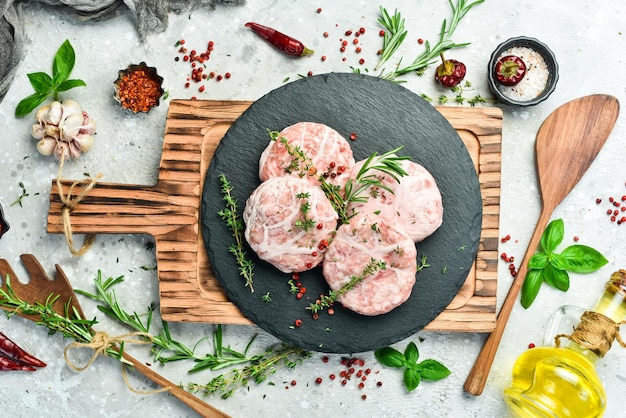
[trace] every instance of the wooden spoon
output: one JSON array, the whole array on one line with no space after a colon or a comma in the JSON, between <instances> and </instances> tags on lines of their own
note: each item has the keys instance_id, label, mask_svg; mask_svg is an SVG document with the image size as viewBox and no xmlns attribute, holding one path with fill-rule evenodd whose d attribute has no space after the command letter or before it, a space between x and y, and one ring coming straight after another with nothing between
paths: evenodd
<instances>
[{"instance_id":1,"label":"wooden spoon","mask_svg":"<svg viewBox=\"0 0 626 418\"><path fill-rule=\"evenodd\" d=\"M19 298L31 304L39 303L44 304L51 294L59 296L52 306L53 311L65 316L65 304L68 303L79 312L81 318L85 317L72 286L60 266L56 265L56 273L55 280L50 280L47 276L44 269L32 254L22 254L21 259L30 276L30 282L26 284L20 283L14 271L6 260L0 258L0 274L2 281L1 289L7 290L5 277L8 275L11 279L11 287ZM181 388L131 356L124 350L123 357L133 365L132 367L161 387L170 387L168 392L196 411L203 417L229 417L225 413L206 403L197 397ZM36 322L42 319L37 315L26 315L18 312L19 315Z\"/></svg>"},{"instance_id":2,"label":"wooden spoon","mask_svg":"<svg viewBox=\"0 0 626 418\"><path fill-rule=\"evenodd\" d=\"M518 272L512 284L497 318L495 328L487 339L464 384L465 391L474 395L480 395L483 390L505 327L526 275L528 262L537 249L542 234L554 210L570 192L587 170L606 141L616 122L619 112L619 102L615 97L607 95L590 95L569 102L561 106L548 116L538 131L535 148L538 177L543 204L539 219Z\"/></svg>"}]
</instances>

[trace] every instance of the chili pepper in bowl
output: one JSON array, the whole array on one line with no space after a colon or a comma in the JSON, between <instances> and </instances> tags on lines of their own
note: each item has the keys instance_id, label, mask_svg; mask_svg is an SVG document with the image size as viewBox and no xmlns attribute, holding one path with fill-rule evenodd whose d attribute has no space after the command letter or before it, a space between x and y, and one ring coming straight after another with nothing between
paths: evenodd
<instances>
[{"instance_id":1,"label":"chili pepper in bowl","mask_svg":"<svg viewBox=\"0 0 626 418\"><path fill-rule=\"evenodd\" d=\"M0 367L2 370L35 370L34 367L45 367L47 364L27 352L1 332L0 333ZM29 368L17 368L17 366L10 364L13 362L20 366L25 366Z\"/></svg>"},{"instance_id":2,"label":"chili pepper in bowl","mask_svg":"<svg viewBox=\"0 0 626 418\"><path fill-rule=\"evenodd\" d=\"M442 86L450 88L457 86L464 78L466 73L466 66L461 62L453 59L447 60L444 57L443 53L440 54L442 62L437 68L435 74L435 80L439 82Z\"/></svg>"},{"instance_id":3,"label":"chili pepper in bowl","mask_svg":"<svg viewBox=\"0 0 626 418\"><path fill-rule=\"evenodd\" d=\"M502 85L511 86L518 84L524 77L526 72L526 66L524 62L520 57L513 55L508 55L499 59L495 67L496 80Z\"/></svg>"},{"instance_id":4,"label":"chili pepper in bowl","mask_svg":"<svg viewBox=\"0 0 626 418\"><path fill-rule=\"evenodd\" d=\"M306 48L304 44L300 41L276 30L275 29L252 22L249 22L244 25L251 29L269 43L275 47L288 55L299 57L313 54L313 50Z\"/></svg>"}]
</instances>

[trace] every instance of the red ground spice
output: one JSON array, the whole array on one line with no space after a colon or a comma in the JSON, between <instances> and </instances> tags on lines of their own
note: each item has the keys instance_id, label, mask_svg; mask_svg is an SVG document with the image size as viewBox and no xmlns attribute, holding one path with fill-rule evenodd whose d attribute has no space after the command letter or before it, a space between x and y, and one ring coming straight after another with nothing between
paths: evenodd
<instances>
[{"instance_id":1,"label":"red ground spice","mask_svg":"<svg viewBox=\"0 0 626 418\"><path fill-rule=\"evenodd\" d=\"M118 86L118 95L121 106L134 112L146 112L152 107L156 106L163 92L160 84L152 75L141 69L137 69L121 77Z\"/></svg>"}]
</instances>

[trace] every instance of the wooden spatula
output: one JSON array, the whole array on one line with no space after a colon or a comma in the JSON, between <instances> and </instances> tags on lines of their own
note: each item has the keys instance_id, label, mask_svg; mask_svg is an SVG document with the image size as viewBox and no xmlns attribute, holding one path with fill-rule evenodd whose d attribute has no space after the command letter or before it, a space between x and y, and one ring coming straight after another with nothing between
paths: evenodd
<instances>
[{"instance_id":1,"label":"wooden spatula","mask_svg":"<svg viewBox=\"0 0 626 418\"><path fill-rule=\"evenodd\" d=\"M543 205L538 222L517 275L510 288L496 321L496 326L486 341L464 384L465 391L474 395L480 395L483 390L505 327L526 275L528 262L537 249L542 234L554 210L570 192L587 170L606 141L616 122L619 112L619 102L615 97L607 95L590 95L569 102L561 106L548 116L538 131L535 148L537 171Z\"/></svg>"},{"instance_id":2,"label":"wooden spatula","mask_svg":"<svg viewBox=\"0 0 626 418\"><path fill-rule=\"evenodd\" d=\"M80 313L81 317L85 317L72 286L60 266L56 265L55 281L48 278L43 268L35 257L30 254L22 254L21 259L30 276L30 282L26 284L21 283L14 271L6 260L0 258L0 274L2 278L2 284L0 288L7 290L5 278L8 274L11 279L11 287L17 296L21 299L32 304L39 303L44 304L51 294L59 296L52 306L53 310L61 315L65 315L65 304L69 303ZM132 363L132 367L161 387L169 387L170 393L204 417L229 417L225 413L206 403L154 371L141 362L132 357L124 350L123 355L124 359ZM42 319L36 315L24 315L17 313L21 316L34 321Z\"/></svg>"}]
</instances>

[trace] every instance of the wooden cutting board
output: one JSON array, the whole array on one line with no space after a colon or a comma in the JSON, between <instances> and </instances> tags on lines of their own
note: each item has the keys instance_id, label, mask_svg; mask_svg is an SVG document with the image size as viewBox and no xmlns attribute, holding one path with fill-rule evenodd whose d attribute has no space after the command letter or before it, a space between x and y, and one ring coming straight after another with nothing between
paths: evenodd
<instances>
[{"instance_id":1,"label":"wooden cutting board","mask_svg":"<svg viewBox=\"0 0 626 418\"><path fill-rule=\"evenodd\" d=\"M205 174L216 147L232 123L253 102L243 101L212 101L172 100L168 111L162 154L157 183L153 186L118 184L99 182L70 214L73 233L151 234L155 240L161 314L164 320L232 324L247 324L251 323L225 295L213 273L205 250L199 224L201 199ZM465 283L449 306L424 329L435 331L490 332L495 328L498 253L502 117L501 109L494 108L438 107L438 109L457 131L466 145L478 172L483 202L482 232L476 261ZM61 215L63 208L56 182L52 181L47 232L52 233L63 233ZM62 182L65 191L75 182L67 180ZM74 193L81 193L78 185Z\"/></svg>"}]
</instances>

